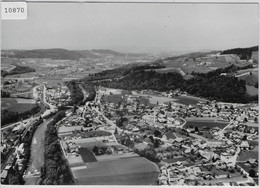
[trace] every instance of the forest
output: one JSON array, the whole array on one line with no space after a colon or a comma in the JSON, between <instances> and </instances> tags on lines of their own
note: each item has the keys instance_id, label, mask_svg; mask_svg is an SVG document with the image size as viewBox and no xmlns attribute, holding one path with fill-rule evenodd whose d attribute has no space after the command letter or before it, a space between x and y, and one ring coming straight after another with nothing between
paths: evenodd
<instances>
[{"instance_id":1,"label":"forest","mask_svg":"<svg viewBox=\"0 0 260 188\"><path fill-rule=\"evenodd\" d=\"M70 103L68 104L71 105L78 104L84 99L84 95L82 91L78 85L76 81L72 80L73 81L67 82L65 83L67 87L68 87L71 94L71 99L72 99Z\"/></svg>"}]
</instances>

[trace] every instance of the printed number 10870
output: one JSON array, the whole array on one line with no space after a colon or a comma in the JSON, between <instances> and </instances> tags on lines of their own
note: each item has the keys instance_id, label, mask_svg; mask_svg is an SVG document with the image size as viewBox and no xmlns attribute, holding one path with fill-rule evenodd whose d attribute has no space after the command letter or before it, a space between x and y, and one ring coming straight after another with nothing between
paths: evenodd
<instances>
[{"instance_id":1,"label":"printed number 10870","mask_svg":"<svg viewBox=\"0 0 260 188\"><path fill-rule=\"evenodd\" d=\"M25 9L24 11L24 8L5 8L5 13L24 13Z\"/></svg>"}]
</instances>

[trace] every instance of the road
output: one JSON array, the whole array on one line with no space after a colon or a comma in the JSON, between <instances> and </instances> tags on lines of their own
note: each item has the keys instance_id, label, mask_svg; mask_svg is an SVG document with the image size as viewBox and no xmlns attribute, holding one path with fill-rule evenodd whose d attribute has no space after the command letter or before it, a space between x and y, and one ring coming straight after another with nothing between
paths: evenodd
<instances>
[{"instance_id":1,"label":"road","mask_svg":"<svg viewBox=\"0 0 260 188\"><path fill-rule=\"evenodd\" d=\"M233 124L233 121L230 121L230 123L222 129L219 133L221 133L222 134L224 130L226 130L229 126Z\"/></svg>"},{"instance_id":2,"label":"road","mask_svg":"<svg viewBox=\"0 0 260 188\"><path fill-rule=\"evenodd\" d=\"M38 119L36 118L43 114L47 114L46 113L48 114L49 111L54 111L55 107L55 106L50 104L47 102L45 97L46 93L46 88L44 84L41 84L36 86L33 89L33 96L35 96L36 88L42 86L43 86L43 98L41 99L43 103L49 106L50 108L50 110L45 110L45 111L44 113L41 109L41 113L36 114L35 117L35 118L30 117L30 118L23 120L24 123L27 123L28 126L29 122L30 121L34 121L32 120ZM9 125L2 128L1 126L1 131L12 127L16 125L19 122L14 122L16 123L13 123Z\"/></svg>"},{"instance_id":3,"label":"road","mask_svg":"<svg viewBox=\"0 0 260 188\"><path fill-rule=\"evenodd\" d=\"M31 122L36 119L38 118L29 117L31 118L26 119L22 121L23 123L30 124L30 122ZM5 130L6 129L10 128L14 126L18 123L20 122L17 122L13 123L9 125L2 128L1 126L1 131Z\"/></svg>"},{"instance_id":4,"label":"road","mask_svg":"<svg viewBox=\"0 0 260 188\"><path fill-rule=\"evenodd\" d=\"M103 116L104 120L105 119L107 123L108 124L114 129L116 129L117 127L118 133L120 133L124 130L116 126L116 124L115 124L105 116L102 114L104 113L102 113L96 108L93 109L100 115Z\"/></svg>"},{"instance_id":5,"label":"road","mask_svg":"<svg viewBox=\"0 0 260 188\"><path fill-rule=\"evenodd\" d=\"M250 75L250 72L248 72L238 75L234 76L236 77L240 77L246 75Z\"/></svg>"},{"instance_id":6,"label":"road","mask_svg":"<svg viewBox=\"0 0 260 188\"><path fill-rule=\"evenodd\" d=\"M47 124L53 120L51 119L47 119L49 120L44 121L36 130L32 139L31 150L31 156L29 166L25 174L25 176L26 184L29 185L30 183L30 179L26 180L26 178L31 177L39 176L41 168L41 167L44 163L44 148L45 132L47 128Z\"/></svg>"}]
</instances>

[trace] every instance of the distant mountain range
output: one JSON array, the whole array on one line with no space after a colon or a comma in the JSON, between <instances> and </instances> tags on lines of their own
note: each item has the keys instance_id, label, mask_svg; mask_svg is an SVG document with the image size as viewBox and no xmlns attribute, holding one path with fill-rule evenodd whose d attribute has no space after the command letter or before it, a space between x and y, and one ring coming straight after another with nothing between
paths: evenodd
<instances>
[{"instance_id":1,"label":"distant mountain range","mask_svg":"<svg viewBox=\"0 0 260 188\"><path fill-rule=\"evenodd\" d=\"M25 50L2 50L2 52L1 56L3 57L24 58L44 58L57 59L66 60L64 59L71 60L78 60L81 58L100 58L106 56L113 56L122 57L127 56L132 57L136 57L144 55L145 54L129 53L122 53L110 50L105 49L95 50L96 49L90 50L81 50L75 51L77 50L70 50L62 49L56 48L58 49L45 49Z\"/></svg>"},{"instance_id":2,"label":"distant mountain range","mask_svg":"<svg viewBox=\"0 0 260 188\"><path fill-rule=\"evenodd\" d=\"M140 57L148 54L140 53L123 53L107 49L103 49L81 50L69 50L57 48L54 49L46 49L24 50L2 50L2 54L1 55L2 57L25 58L45 58L67 60L78 60L82 58L101 58L106 56L123 57ZM258 46L253 46L255 47L243 48L237 48L221 51L201 51L189 53L173 54L173 56L164 54L165 55L161 55L161 59L163 57L167 60L174 60L177 58L186 57L191 58L195 58L208 55L209 54L215 53L228 54L236 54L242 59L247 59L251 57L252 53L252 51L258 51Z\"/></svg>"}]
</instances>

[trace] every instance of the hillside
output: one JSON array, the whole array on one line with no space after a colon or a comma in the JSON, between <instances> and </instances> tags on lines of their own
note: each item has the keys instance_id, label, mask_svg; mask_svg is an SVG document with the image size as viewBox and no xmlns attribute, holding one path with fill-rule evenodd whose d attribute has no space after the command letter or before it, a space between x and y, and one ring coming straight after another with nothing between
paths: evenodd
<instances>
[{"instance_id":1,"label":"hillside","mask_svg":"<svg viewBox=\"0 0 260 188\"><path fill-rule=\"evenodd\" d=\"M35 50L2 50L2 54L1 55L2 57L17 58L48 58L56 60L56 59L63 60L78 60L82 58L93 58L93 59L97 58L101 58L105 56L126 57L124 56L135 57L139 57L145 54L124 53L122 53L110 50L103 50L105 49L97 50L76 50L56 49L37 49Z\"/></svg>"},{"instance_id":2,"label":"hillside","mask_svg":"<svg viewBox=\"0 0 260 188\"><path fill-rule=\"evenodd\" d=\"M252 56L252 52L254 51L258 51L258 46L253 46L255 47L243 48L237 48L225 50L220 53L223 54L235 54L239 56L241 60L247 60L251 58Z\"/></svg>"},{"instance_id":3,"label":"hillside","mask_svg":"<svg viewBox=\"0 0 260 188\"><path fill-rule=\"evenodd\" d=\"M8 72L4 70L1 70L1 76L4 77L8 75L20 74L24 73L33 72L37 71L35 69L27 66L20 66L16 65L16 67L10 71Z\"/></svg>"},{"instance_id":4,"label":"hillside","mask_svg":"<svg viewBox=\"0 0 260 188\"><path fill-rule=\"evenodd\" d=\"M81 58L85 57L76 52L63 49L38 49L34 50L13 50L11 54L10 50L8 55L4 52L2 55L2 57L6 57L21 58L42 58L59 59L63 59L61 60L67 59L72 60L76 60L80 58Z\"/></svg>"},{"instance_id":5,"label":"hillside","mask_svg":"<svg viewBox=\"0 0 260 188\"><path fill-rule=\"evenodd\" d=\"M235 75L237 71L246 70L252 68L252 65L240 66L236 66L232 64L229 67L228 64L224 67L204 73L199 73L193 72L191 79L184 79L184 76L177 72L161 72L157 70L165 70L163 60L159 60L149 64L145 64L137 66L127 67L123 67L116 69L101 72L85 79L90 81L94 81L95 84L107 87L130 90L141 90L150 89L160 91L166 91L180 89L192 95L206 98L212 100L227 102L246 103L254 101L257 101L257 96L249 96L247 92L247 83L243 80L231 75ZM223 76L228 74L231 76Z\"/></svg>"}]
</instances>

